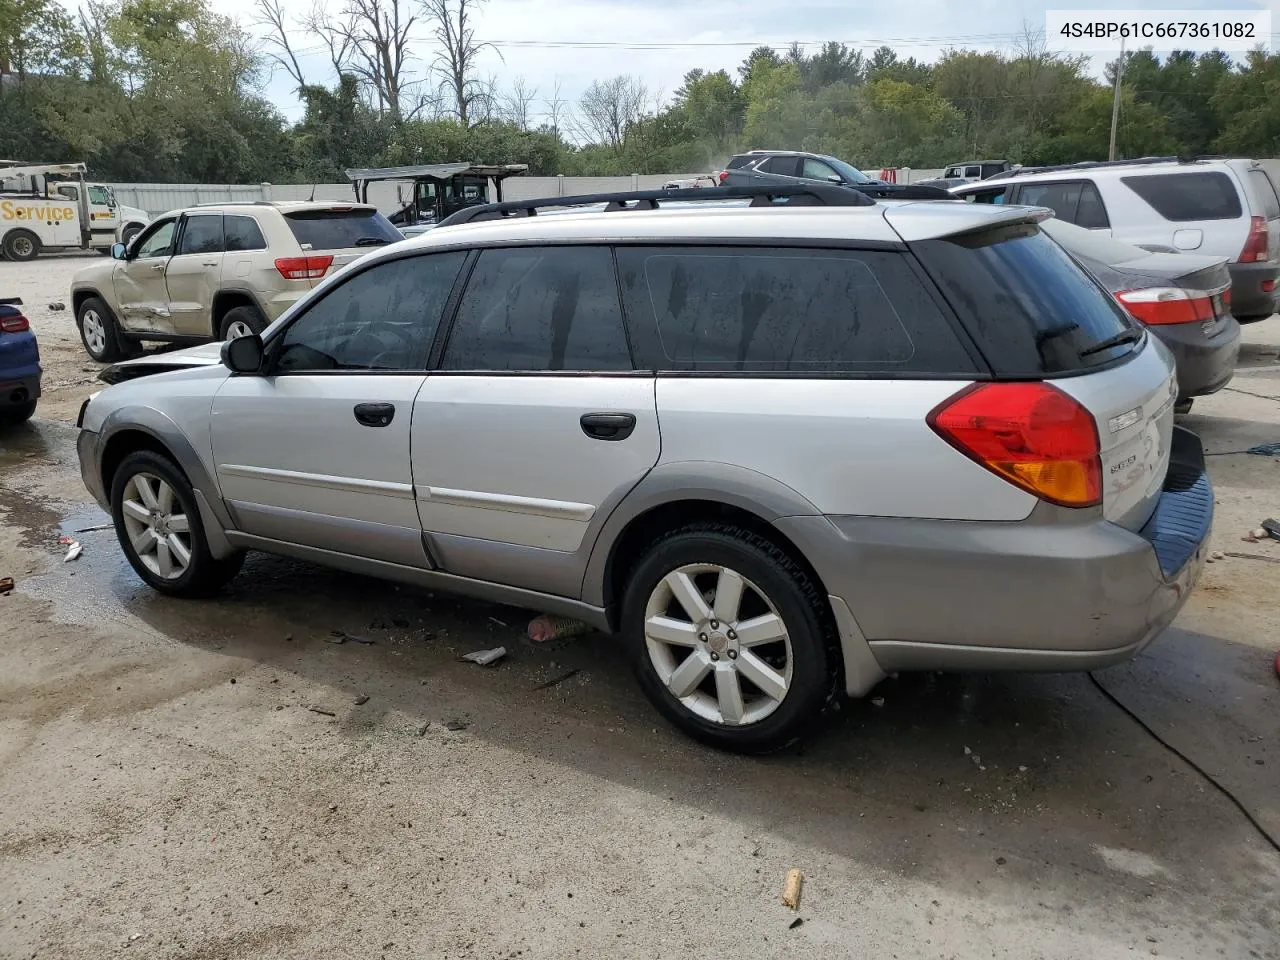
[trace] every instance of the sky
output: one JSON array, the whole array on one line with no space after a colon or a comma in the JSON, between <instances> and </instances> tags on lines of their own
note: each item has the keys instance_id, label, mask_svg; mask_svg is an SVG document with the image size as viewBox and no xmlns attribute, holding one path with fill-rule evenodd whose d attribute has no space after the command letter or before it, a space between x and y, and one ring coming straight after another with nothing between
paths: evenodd
<instances>
[{"instance_id":1,"label":"sky","mask_svg":"<svg viewBox=\"0 0 1280 960\"><path fill-rule=\"evenodd\" d=\"M1023 37L1025 28L1044 30L1047 5L1043 0L908 0L793 0L526 0L484 0L476 20L476 38L496 44L480 57L480 73L497 77L500 91L522 76L538 93L531 109L533 125L549 120L547 101L557 95L572 105L593 80L625 73L639 77L656 97L665 100L680 86L684 72L695 67L733 71L755 45L767 44L781 50L798 40L813 49L825 40L837 40L870 53L882 44L893 47L902 56L932 61L949 48L1008 51ZM333 81L320 40L298 28L292 38L308 82ZM288 74L278 69L267 79L262 93L292 121L303 113ZM254 0L209 0L213 9L256 32ZM424 22L415 25L413 80L428 77L433 51ZM1205 0L1163 0L1155 3L1127 0L1128 9L1213 9ZM1273 9L1273 29L1280 29L1280 2L1227 0L1232 9ZM1053 9L1114 10L1117 4L1050 2ZM299 16L309 10L315 0L285 0L286 12ZM1101 77L1102 65L1115 55L1094 57L1095 73ZM611 45L594 49L580 44L594 43ZM327 0L335 11L343 0Z\"/></svg>"}]
</instances>

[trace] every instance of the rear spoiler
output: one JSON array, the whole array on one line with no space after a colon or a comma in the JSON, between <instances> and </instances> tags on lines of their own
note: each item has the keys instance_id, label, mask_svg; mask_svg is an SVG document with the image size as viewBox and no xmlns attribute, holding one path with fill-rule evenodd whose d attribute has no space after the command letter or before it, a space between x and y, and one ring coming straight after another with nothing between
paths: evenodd
<instances>
[{"instance_id":1,"label":"rear spoiler","mask_svg":"<svg viewBox=\"0 0 1280 960\"><path fill-rule=\"evenodd\" d=\"M23 300L19 297L13 297L11 298L0 298L0 305L20 306L23 305Z\"/></svg>"},{"instance_id":2,"label":"rear spoiler","mask_svg":"<svg viewBox=\"0 0 1280 960\"><path fill-rule=\"evenodd\" d=\"M905 204L901 206L886 206L884 217L905 243L951 237L1002 226L1024 223L1040 223L1055 216L1054 211L1044 207L1005 205L948 204L937 207L937 217L915 216L927 208L914 204ZM909 210L913 213L909 216L902 215Z\"/></svg>"}]
</instances>

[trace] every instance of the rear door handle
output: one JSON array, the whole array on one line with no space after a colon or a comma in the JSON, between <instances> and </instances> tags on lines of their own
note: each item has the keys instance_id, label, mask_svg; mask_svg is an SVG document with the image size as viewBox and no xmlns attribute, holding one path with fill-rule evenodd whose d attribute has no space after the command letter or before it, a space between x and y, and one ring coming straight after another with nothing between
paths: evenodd
<instances>
[{"instance_id":1,"label":"rear door handle","mask_svg":"<svg viewBox=\"0 0 1280 960\"><path fill-rule=\"evenodd\" d=\"M371 427L384 427L390 424L394 418L395 410L394 404L388 403L361 403L355 405L354 410L355 418L360 424Z\"/></svg>"},{"instance_id":2,"label":"rear door handle","mask_svg":"<svg viewBox=\"0 0 1280 960\"><path fill-rule=\"evenodd\" d=\"M584 414L580 419L580 425L585 434L594 439L609 441L620 441L630 436L636 425L636 417L629 413L617 413L602 412Z\"/></svg>"}]
</instances>

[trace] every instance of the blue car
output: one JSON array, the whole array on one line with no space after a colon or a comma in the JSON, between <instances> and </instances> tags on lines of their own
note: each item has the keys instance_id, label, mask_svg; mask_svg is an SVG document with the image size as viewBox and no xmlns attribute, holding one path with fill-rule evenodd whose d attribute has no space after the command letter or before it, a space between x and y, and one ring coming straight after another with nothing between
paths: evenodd
<instances>
[{"instance_id":1,"label":"blue car","mask_svg":"<svg viewBox=\"0 0 1280 960\"><path fill-rule=\"evenodd\" d=\"M0 424L12 424L24 422L34 414L40 393L42 371L36 338L20 308L22 301L18 298L0 299Z\"/></svg>"}]
</instances>

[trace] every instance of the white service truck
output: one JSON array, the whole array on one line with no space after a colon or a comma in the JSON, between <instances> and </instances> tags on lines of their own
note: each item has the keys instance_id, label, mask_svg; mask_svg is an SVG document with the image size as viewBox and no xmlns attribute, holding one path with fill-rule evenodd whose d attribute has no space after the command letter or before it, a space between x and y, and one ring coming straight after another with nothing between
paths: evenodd
<instances>
[{"instance_id":1,"label":"white service truck","mask_svg":"<svg viewBox=\"0 0 1280 960\"><path fill-rule=\"evenodd\" d=\"M86 167L84 163L42 164L0 164L0 257L16 261L30 261L46 249L96 249L106 253L116 241L128 243L150 220L145 211L120 205L109 185L85 181Z\"/></svg>"}]
</instances>

